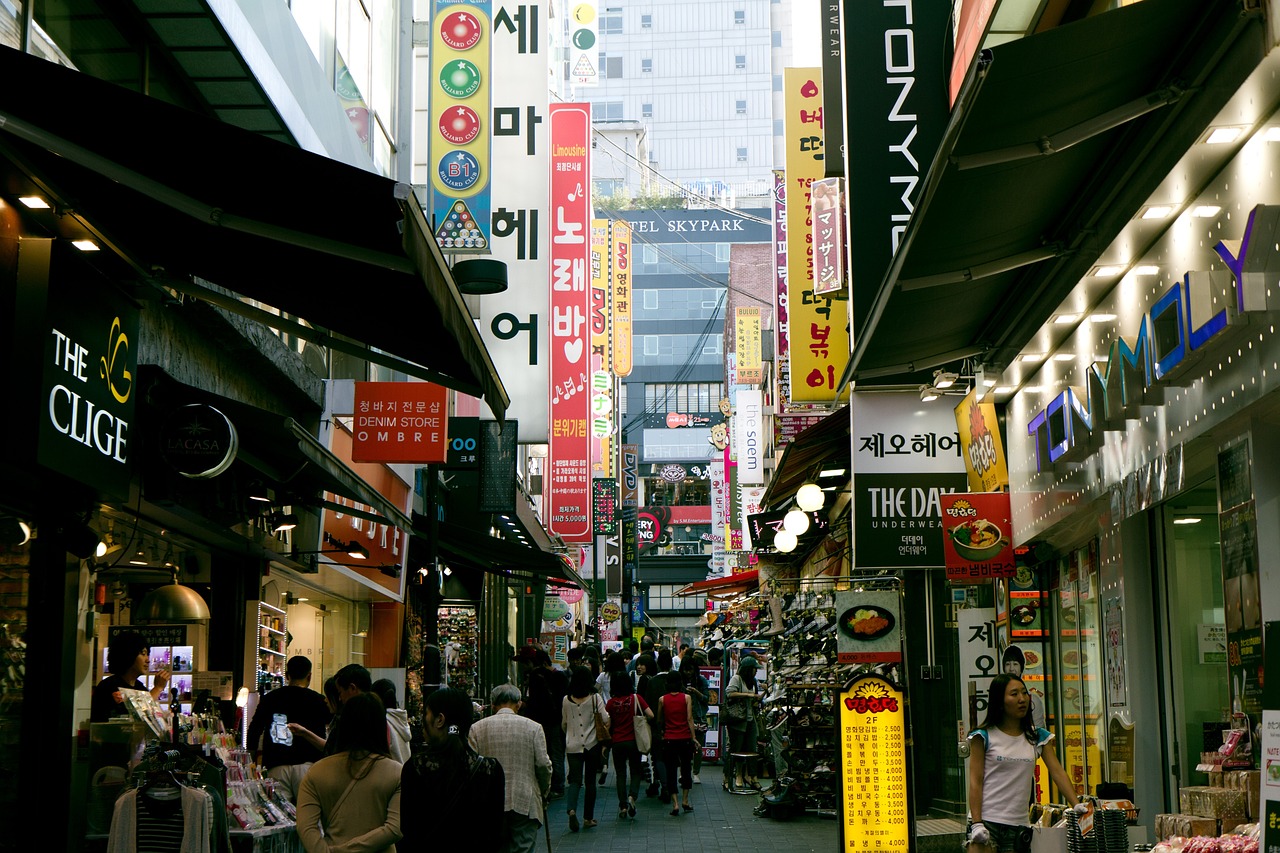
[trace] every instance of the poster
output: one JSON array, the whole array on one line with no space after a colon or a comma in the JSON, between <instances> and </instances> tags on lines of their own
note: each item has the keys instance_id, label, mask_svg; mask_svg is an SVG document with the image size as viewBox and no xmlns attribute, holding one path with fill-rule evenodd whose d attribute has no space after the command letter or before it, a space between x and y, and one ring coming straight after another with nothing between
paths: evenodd
<instances>
[{"instance_id":1,"label":"poster","mask_svg":"<svg viewBox=\"0 0 1280 853\"><path fill-rule=\"evenodd\" d=\"M900 600L899 592L895 589L882 590L848 590L835 592L837 652L839 664L902 662L901 638L902 634Z\"/></svg>"},{"instance_id":2,"label":"poster","mask_svg":"<svg viewBox=\"0 0 1280 853\"><path fill-rule=\"evenodd\" d=\"M1227 660L1227 638L1225 626L1213 624L1199 624L1197 628L1199 659L1200 664L1225 664Z\"/></svg>"},{"instance_id":3,"label":"poster","mask_svg":"<svg viewBox=\"0 0 1280 853\"><path fill-rule=\"evenodd\" d=\"M955 409L955 416L971 492L988 492L999 491L1008 487L1009 478L995 405L992 401L979 402L976 387L961 402Z\"/></svg>"},{"instance_id":4,"label":"poster","mask_svg":"<svg viewBox=\"0 0 1280 853\"><path fill-rule=\"evenodd\" d=\"M941 495L942 532L943 550L948 580L953 583L983 581L991 579L1012 577L1016 570L1011 535L1012 530L1010 497L1007 492L955 493Z\"/></svg>"},{"instance_id":5,"label":"poster","mask_svg":"<svg viewBox=\"0 0 1280 853\"><path fill-rule=\"evenodd\" d=\"M913 839L905 725L905 705L903 693L879 675L865 674L854 679L849 688L839 694L838 719L841 768L841 832L840 849L846 851L907 851Z\"/></svg>"},{"instance_id":6,"label":"poster","mask_svg":"<svg viewBox=\"0 0 1280 853\"><path fill-rule=\"evenodd\" d=\"M1106 647L1106 663L1107 693L1111 708L1122 708L1128 706L1127 674L1124 647L1123 622L1119 597L1108 601L1104 616L1104 627Z\"/></svg>"}]
</instances>

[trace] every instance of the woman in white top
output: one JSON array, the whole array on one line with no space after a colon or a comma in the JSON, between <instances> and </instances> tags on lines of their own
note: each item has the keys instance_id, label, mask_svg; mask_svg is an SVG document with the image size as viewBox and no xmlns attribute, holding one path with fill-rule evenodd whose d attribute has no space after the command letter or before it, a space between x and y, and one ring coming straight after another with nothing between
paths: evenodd
<instances>
[{"instance_id":1,"label":"woman in white top","mask_svg":"<svg viewBox=\"0 0 1280 853\"><path fill-rule=\"evenodd\" d=\"M1053 749L1044 748L1053 740L1053 734L1033 724L1030 695L1020 677L1005 673L994 678L989 689L987 714L982 726L970 733L969 804L971 825L967 841L972 853L982 850L1000 853L1028 853L1030 846L1029 806L1032 798L1037 757L1043 760L1053 781L1069 802L1083 810L1073 784L1061 766Z\"/></svg>"},{"instance_id":2,"label":"woman in white top","mask_svg":"<svg viewBox=\"0 0 1280 853\"><path fill-rule=\"evenodd\" d=\"M566 757L568 765L568 775L565 800L570 831L577 832L579 828L577 813L578 795L585 781L586 788L583 826L589 828L597 825L594 815L597 782L596 775L599 771L602 745L596 731L596 721L600 720L606 731L610 719L602 699L595 689L594 677L587 667L577 666L571 671L568 693L562 701L561 724L566 736Z\"/></svg>"}]
</instances>

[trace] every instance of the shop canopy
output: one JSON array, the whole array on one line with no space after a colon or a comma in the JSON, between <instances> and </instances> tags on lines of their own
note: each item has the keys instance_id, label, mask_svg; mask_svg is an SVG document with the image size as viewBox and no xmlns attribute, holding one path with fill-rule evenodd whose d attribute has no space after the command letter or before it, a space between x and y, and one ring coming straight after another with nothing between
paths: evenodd
<instances>
[{"instance_id":1,"label":"shop canopy","mask_svg":"<svg viewBox=\"0 0 1280 853\"><path fill-rule=\"evenodd\" d=\"M1089 269L1095 258L1146 201L1264 54L1262 16L1243 14L1232 0L1144 0L991 49L961 92L900 247L884 280L856 284L877 289L868 316L854 318L855 347L840 387L852 379L860 386L928 382L934 368L969 357L997 368L1008 365Z\"/></svg>"},{"instance_id":2,"label":"shop canopy","mask_svg":"<svg viewBox=\"0 0 1280 853\"><path fill-rule=\"evenodd\" d=\"M468 527L438 520L436 535L438 549L444 561L456 560L475 569L501 575L515 580L566 584L586 588L585 582L560 555L513 543ZM429 542L431 538L429 519L415 513L414 535ZM424 553L415 547L410 550L411 555Z\"/></svg>"},{"instance_id":3,"label":"shop canopy","mask_svg":"<svg viewBox=\"0 0 1280 853\"><path fill-rule=\"evenodd\" d=\"M0 152L15 168L4 168L7 191L47 193L60 219L66 214L89 229L100 243L126 259L139 278L201 298L327 346L485 399L500 421L510 401L410 186L252 133L13 49L0 47L0 79L14 81L0 93ZM287 318L242 301L241 296L287 314Z\"/></svg>"},{"instance_id":4,"label":"shop canopy","mask_svg":"<svg viewBox=\"0 0 1280 853\"><path fill-rule=\"evenodd\" d=\"M848 481L851 456L851 411L846 407L836 411L817 423L798 433L786 447L760 504L766 510L775 508L791 497L807 482L816 482L821 471L829 469L841 471L838 484L833 480L831 484L842 486Z\"/></svg>"},{"instance_id":5,"label":"shop canopy","mask_svg":"<svg viewBox=\"0 0 1280 853\"><path fill-rule=\"evenodd\" d=\"M676 591L674 596L687 596L698 595L710 597L745 593L758 587L758 570L751 570L731 575L693 582Z\"/></svg>"}]
</instances>

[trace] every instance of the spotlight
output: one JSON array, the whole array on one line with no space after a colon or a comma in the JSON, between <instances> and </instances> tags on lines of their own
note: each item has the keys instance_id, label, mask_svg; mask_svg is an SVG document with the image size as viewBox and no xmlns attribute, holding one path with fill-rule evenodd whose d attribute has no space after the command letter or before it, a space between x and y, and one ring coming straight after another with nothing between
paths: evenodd
<instances>
[{"instance_id":1,"label":"spotlight","mask_svg":"<svg viewBox=\"0 0 1280 853\"><path fill-rule=\"evenodd\" d=\"M810 526L810 519L806 512L799 509L792 509L785 516L783 520L783 526L784 530L798 537L806 532Z\"/></svg>"},{"instance_id":2,"label":"spotlight","mask_svg":"<svg viewBox=\"0 0 1280 853\"><path fill-rule=\"evenodd\" d=\"M796 535L785 529L777 532L774 539L774 546L779 552L788 553L794 551L798 544L798 539Z\"/></svg>"},{"instance_id":3,"label":"spotlight","mask_svg":"<svg viewBox=\"0 0 1280 853\"><path fill-rule=\"evenodd\" d=\"M920 394L920 398L922 402L930 402L938 399L939 395L938 390L931 385L921 385L919 390Z\"/></svg>"},{"instance_id":4,"label":"spotlight","mask_svg":"<svg viewBox=\"0 0 1280 853\"><path fill-rule=\"evenodd\" d=\"M271 502L273 498L272 490L268 487L260 480L250 481L248 495L250 500L267 503Z\"/></svg>"},{"instance_id":5,"label":"spotlight","mask_svg":"<svg viewBox=\"0 0 1280 853\"><path fill-rule=\"evenodd\" d=\"M362 560L368 559L369 555L369 551L359 543L353 540L346 548L347 555L352 558Z\"/></svg>"},{"instance_id":6,"label":"spotlight","mask_svg":"<svg viewBox=\"0 0 1280 853\"><path fill-rule=\"evenodd\" d=\"M821 509L825 501L822 490L816 483L806 483L798 489L796 496L796 502L800 509L806 512L812 512Z\"/></svg>"},{"instance_id":7,"label":"spotlight","mask_svg":"<svg viewBox=\"0 0 1280 853\"><path fill-rule=\"evenodd\" d=\"M299 522L298 516L294 513L276 513L272 515L270 522L273 533L279 533L296 528Z\"/></svg>"},{"instance_id":8,"label":"spotlight","mask_svg":"<svg viewBox=\"0 0 1280 853\"><path fill-rule=\"evenodd\" d=\"M18 546L25 544L30 539L31 533L30 526L22 520L12 517L0 517L0 544Z\"/></svg>"},{"instance_id":9,"label":"spotlight","mask_svg":"<svg viewBox=\"0 0 1280 853\"><path fill-rule=\"evenodd\" d=\"M955 384L959 377L958 374L939 369L934 372L934 380L932 384L935 389L942 390L949 388Z\"/></svg>"}]
</instances>

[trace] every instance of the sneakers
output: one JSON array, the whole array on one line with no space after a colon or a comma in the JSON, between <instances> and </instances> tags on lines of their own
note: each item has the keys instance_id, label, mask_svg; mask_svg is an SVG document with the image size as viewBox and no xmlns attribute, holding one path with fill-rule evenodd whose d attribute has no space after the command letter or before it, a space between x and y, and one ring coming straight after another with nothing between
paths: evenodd
<instances>
[{"instance_id":1,"label":"sneakers","mask_svg":"<svg viewBox=\"0 0 1280 853\"><path fill-rule=\"evenodd\" d=\"M698 774L692 774L692 784L701 784L701 782Z\"/></svg>"}]
</instances>

